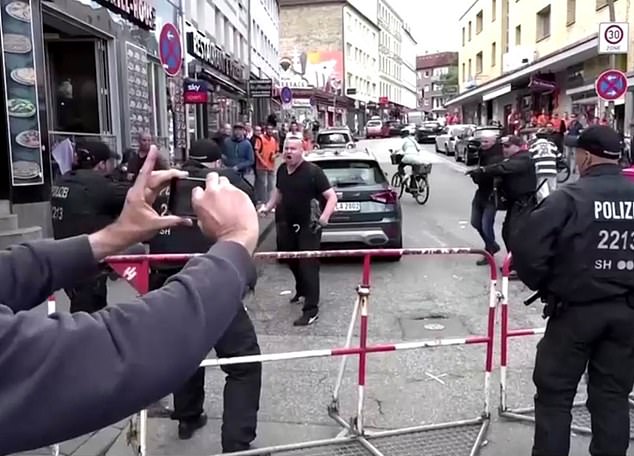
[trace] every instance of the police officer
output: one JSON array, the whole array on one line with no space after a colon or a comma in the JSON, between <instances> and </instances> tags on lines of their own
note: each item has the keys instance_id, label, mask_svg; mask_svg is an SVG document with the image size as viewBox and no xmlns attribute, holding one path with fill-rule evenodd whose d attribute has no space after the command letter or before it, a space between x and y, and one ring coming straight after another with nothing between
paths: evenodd
<instances>
[{"instance_id":1,"label":"police officer","mask_svg":"<svg viewBox=\"0 0 634 456\"><path fill-rule=\"evenodd\" d=\"M501 162L482 167L476 168L467 173L478 179L489 177L497 180L495 191L498 209L506 208L506 216L503 224L502 235L507 251L512 251L511 238L511 233L514 228L519 215L534 203L535 193L537 185L535 167L529 152L523 148L523 140L517 136L512 135L501 138L501 142L505 159Z\"/></svg>"},{"instance_id":2,"label":"police officer","mask_svg":"<svg viewBox=\"0 0 634 456\"><path fill-rule=\"evenodd\" d=\"M62 239L82 234L89 234L101 229L113 222L118 216L123 206L130 184L117 182L110 175L115 167L115 160L119 157L103 142L87 142L76 146L76 152L78 163L77 168L57 177L52 187L51 205L53 230L55 239ZM91 313L104 308L107 304L107 270L105 266L102 274L80 285L65 290L70 300L70 312L84 311Z\"/></svg>"},{"instance_id":3,"label":"police officer","mask_svg":"<svg viewBox=\"0 0 634 456\"><path fill-rule=\"evenodd\" d=\"M538 290L546 305L544 315L550 316L544 336L538 345L533 378L537 391L535 398L535 415L536 421L533 456L563 456L569 453L571 409L579 381L587 365L588 375L588 408L591 414L592 440L589 451L593 455L625 456L629 443L630 427L628 396L634 384L634 185L622 176L618 163L621 148L618 134L608 126L592 126L583 131L575 141L576 162L581 175L580 179L555 191L524 217L515 235L513 262L520 279L533 290Z\"/></svg>"},{"instance_id":4,"label":"police officer","mask_svg":"<svg viewBox=\"0 0 634 456\"><path fill-rule=\"evenodd\" d=\"M232 452L250 449L250 444L255 438L261 386L261 363L250 364L222 366L222 370L227 374L223 400L224 406L222 432L222 442L223 452ZM180 390L174 393L174 411L171 418L179 421L178 434L180 439L190 439L195 431L206 424L207 418L203 410L205 373L204 368L199 368ZM253 187L234 170L221 168L221 150L214 140L204 139L193 142L188 159L181 167L192 177L204 177L212 170L229 179L230 183L244 191L253 200L254 196ZM219 357L232 357L261 354L254 327L246 311L242 308L214 349ZM154 254L161 253L205 253L213 244L195 226L173 228L162 231L150 241L150 252ZM154 265L150 280L151 289L159 289L168 278L178 272L182 265L176 265ZM166 212L168 195L164 194L157 199L156 206L159 213Z\"/></svg>"}]
</instances>

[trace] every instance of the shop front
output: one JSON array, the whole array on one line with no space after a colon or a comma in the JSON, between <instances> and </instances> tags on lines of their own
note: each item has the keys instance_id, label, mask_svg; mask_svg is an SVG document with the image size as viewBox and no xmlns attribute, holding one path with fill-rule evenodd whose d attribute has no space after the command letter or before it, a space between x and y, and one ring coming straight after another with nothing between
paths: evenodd
<instances>
[{"instance_id":1,"label":"shop front","mask_svg":"<svg viewBox=\"0 0 634 456\"><path fill-rule=\"evenodd\" d=\"M168 78L159 60L159 33L164 23L181 24L181 6L168 0L124 0L120 1L100 0L98 4L87 0L58 0L52 2L13 0L3 0L1 22L3 76L0 81L6 93L1 103L6 112L2 145L6 152L0 167L0 198L10 198L22 222L44 226L46 234L50 234L50 213L49 204L53 157L79 142L87 140L100 140L119 152L136 147L141 133L150 133L165 152L178 154L185 146L186 134L182 101L179 97L182 84L177 78ZM21 210L22 203L29 206Z\"/></svg>"},{"instance_id":2,"label":"shop front","mask_svg":"<svg viewBox=\"0 0 634 456\"><path fill-rule=\"evenodd\" d=\"M355 105L354 100L346 96L334 94L323 90L307 88L293 88L293 99L291 105L288 109L282 109L281 115L281 119L286 122L294 120L301 123L307 124L317 119L323 128L347 125L348 117L348 112L354 110Z\"/></svg>"},{"instance_id":3,"label":"shop front","mask_svg":"<svg viewBox=\"0 0 634 456\"><path fill-rule=\"evenodd\" d=\"M211 38L190 24L186 24L186 49L189 57L188 74L191 80L203 80L208 91L206 103L188 107L189 135L191 139L212 137L225 124L233 124L237 122L244 122L248 120L247 92L247 70L245 66L226 52Z\"/></svg>"}]
</instances>

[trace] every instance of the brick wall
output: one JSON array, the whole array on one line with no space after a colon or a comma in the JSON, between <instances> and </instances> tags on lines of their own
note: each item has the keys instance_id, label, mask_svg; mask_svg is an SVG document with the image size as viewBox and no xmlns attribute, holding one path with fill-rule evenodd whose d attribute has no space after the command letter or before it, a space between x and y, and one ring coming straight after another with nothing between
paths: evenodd
<instances>
[{"instance_id":1,"label":"brick wall","mask_svg":"<svg viewBox=\"0 0 634 456\"><path fill-rule=\"evenodd\" d=\"M325 4L325 5L281 7L280 16L280 56L287 56L295 51L308 52L343 51L343 9L342 4Z\"/></svg>"}]
</instances>

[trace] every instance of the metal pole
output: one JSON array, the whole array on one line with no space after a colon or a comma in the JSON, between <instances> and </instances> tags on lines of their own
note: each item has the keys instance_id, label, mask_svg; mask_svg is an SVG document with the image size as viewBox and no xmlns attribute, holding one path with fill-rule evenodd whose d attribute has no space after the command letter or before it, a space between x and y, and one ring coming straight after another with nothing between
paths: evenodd
<instances>
[{"instance_id":1,"label":"metal pole","mask_svg":"<svg viewBox=\"0 0 634 456\"><path fill-rule=\"evenodd\" d=\"M247 49L248 47L247 62L248 67L247 74L247 114L249 122L252 122L252 116L251 105L252 101L250 88L252 57L252 23L251 4L252 0L248 0L247 9L247 20L248 24L247 31L248 34L247 39Z\"/></svg>"},{"instance_id":2,"label":"metal pole","mask_svg":"<svg viewBox=\"0 0 634 456\"><path fill-rule=\"evenodd\" d=\"M615 102L612 100L608 102L608 119L609 123L612 128L616 128L615 109ZM615 13L614 0L607 0L609 11L609 22L616 22ZM609 65L610 69L616 69L616 54L612 53L609 57Z\"/></svg>"}]
</instances>

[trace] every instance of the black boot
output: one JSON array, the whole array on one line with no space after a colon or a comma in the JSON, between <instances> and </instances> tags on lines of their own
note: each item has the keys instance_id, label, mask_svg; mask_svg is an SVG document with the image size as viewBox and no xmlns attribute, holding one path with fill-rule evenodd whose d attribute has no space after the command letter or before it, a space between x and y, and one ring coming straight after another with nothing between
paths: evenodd
<instances>
[{"instance_id":1,"label":"black boot","mask_svg":"<svg viewBox=\"0 0 634 456\"><path fill-rule=\"evenodd\" d=\"M195 431L203 427L207 424L208 416L204 413L198 417L194 419L183 420L179 421L178 428L178 436L180 440L186 440L191 439Z\"/></svg>"}]
</instances>

